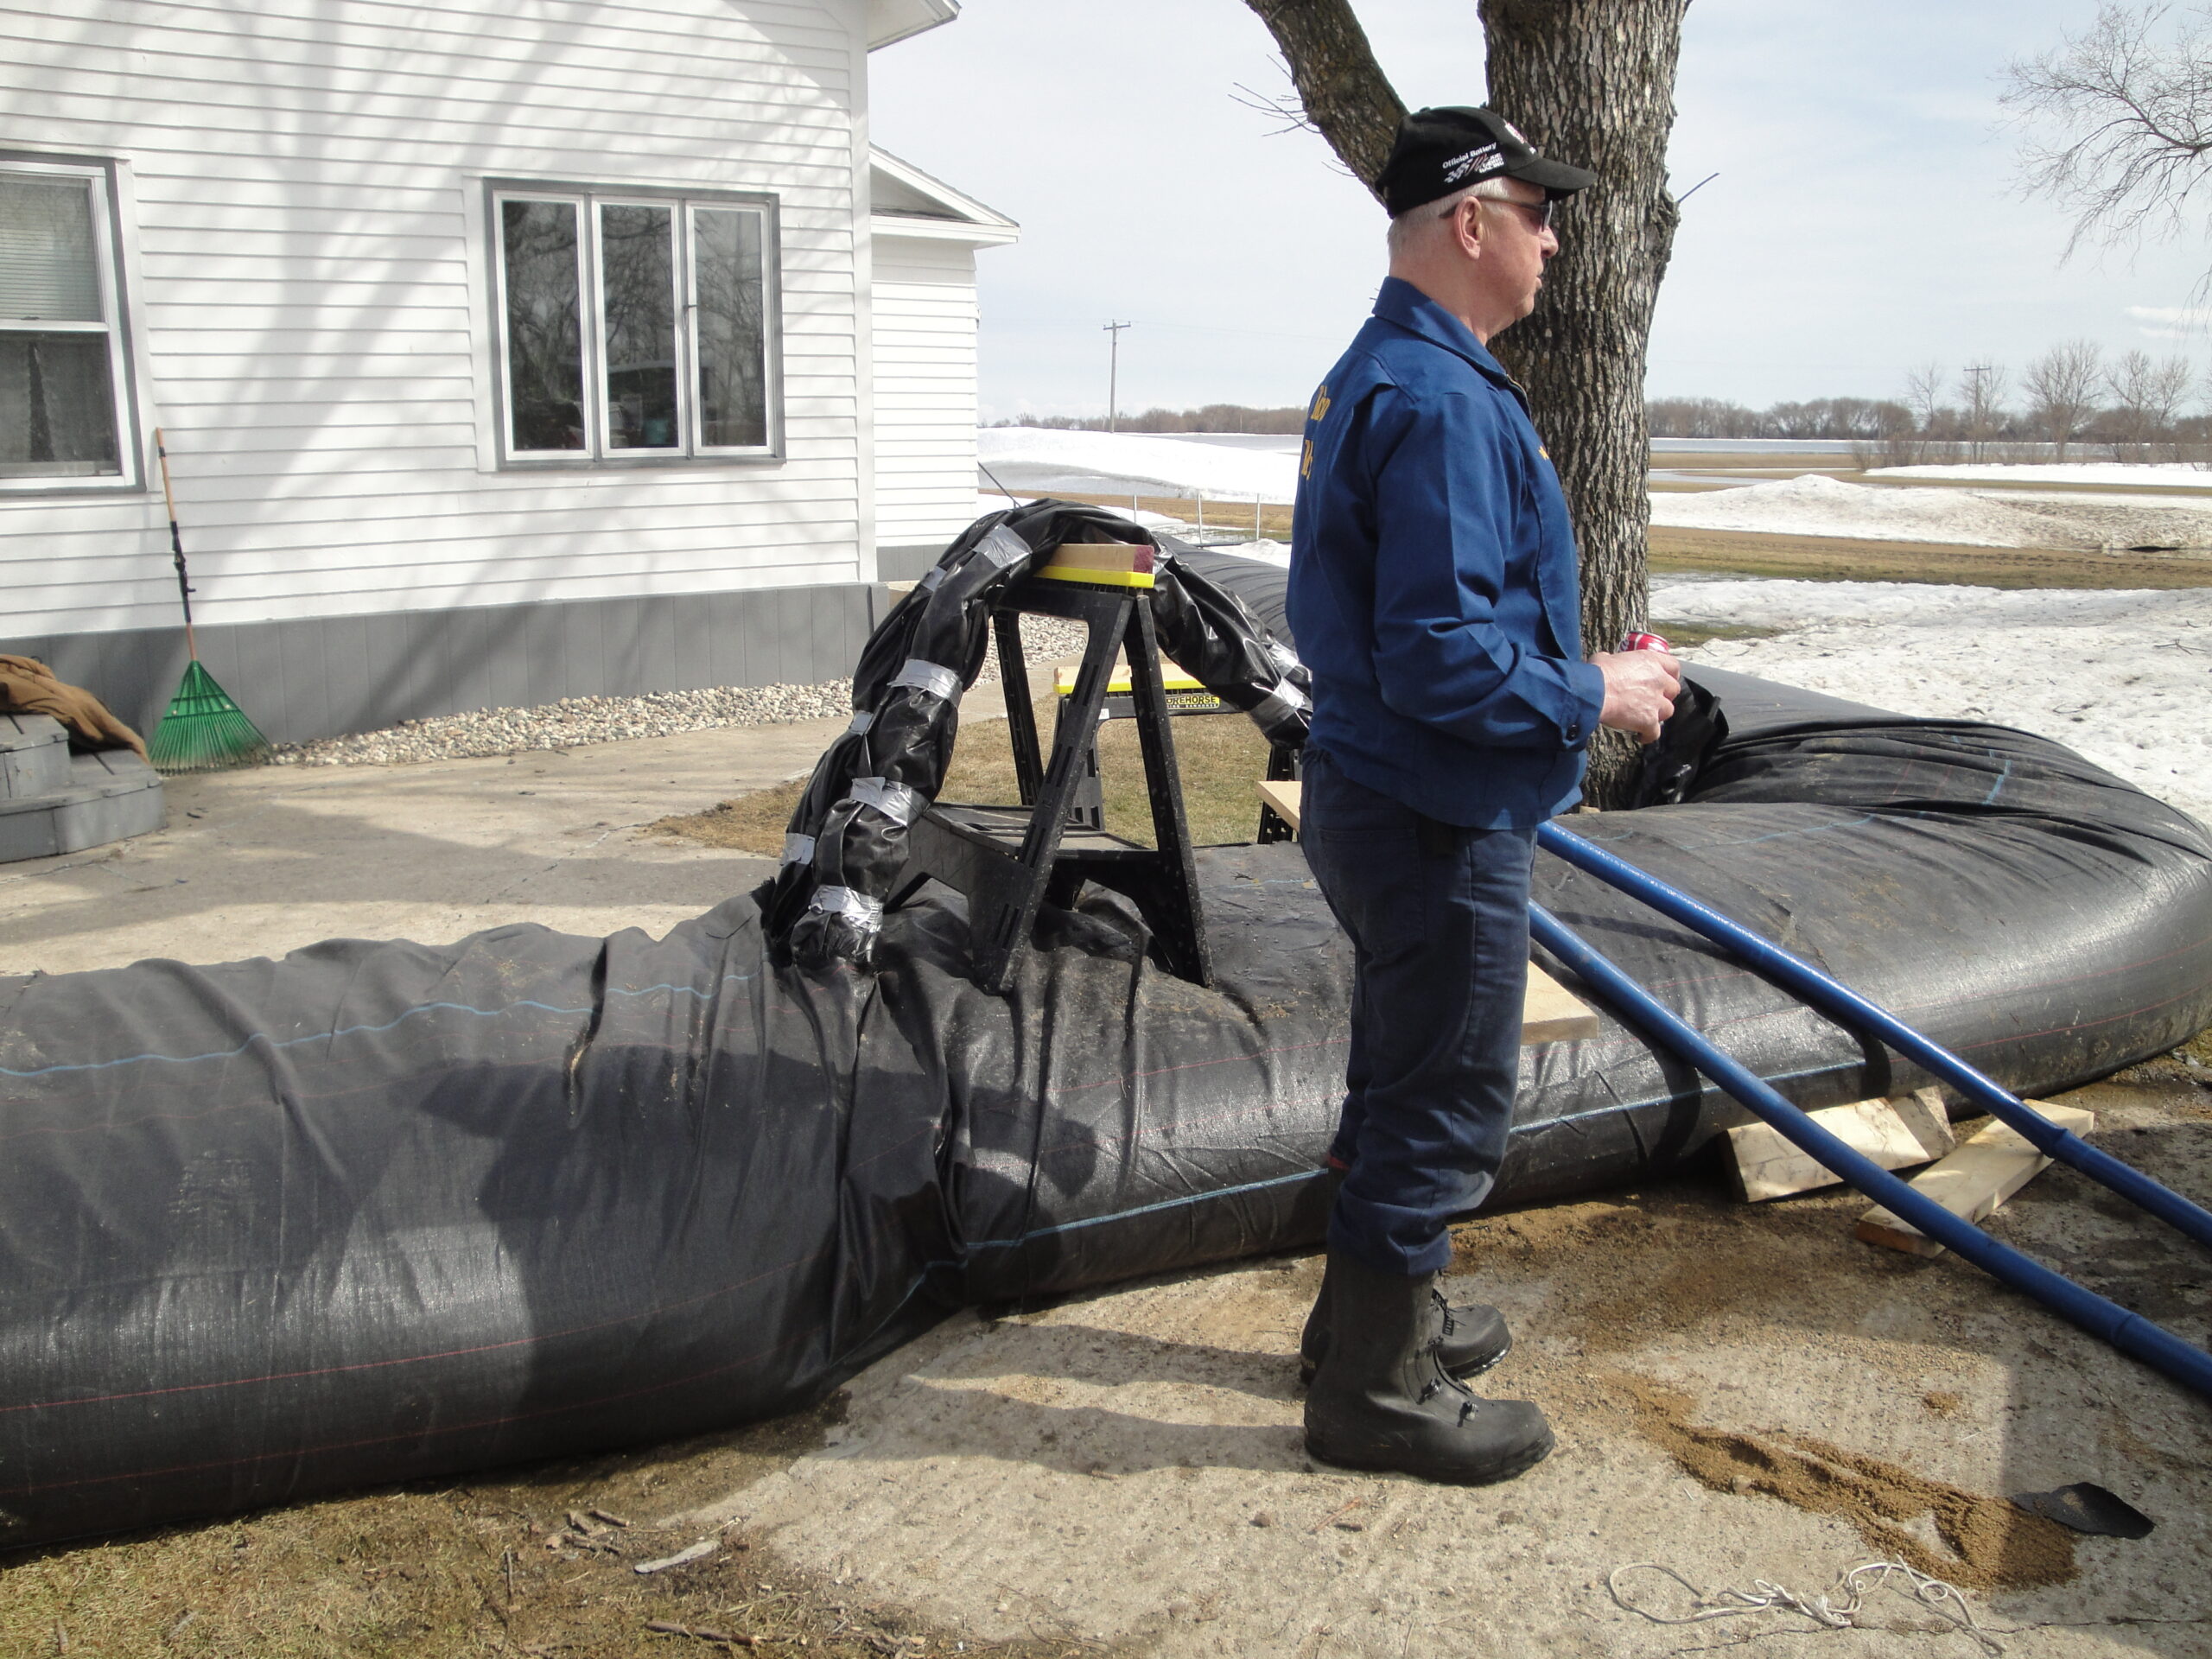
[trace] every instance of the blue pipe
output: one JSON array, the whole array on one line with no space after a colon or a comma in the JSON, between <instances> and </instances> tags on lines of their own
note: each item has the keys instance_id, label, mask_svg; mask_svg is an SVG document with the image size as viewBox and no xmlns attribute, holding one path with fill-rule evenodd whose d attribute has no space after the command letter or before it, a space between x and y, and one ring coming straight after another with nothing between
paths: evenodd
<instances>
[{"instance_id":1,"label":"blue pipe","mask_svg":"<svg viewBox=\"0 0 2212 1659\"><path fill-rule=\"evenodd\" d=\"M1817 968L1688 895L1554 823L1539 829L1539 843L1544 849L1692 929L1799 995L1823 1014L1855 1031L1875 1036L2021 1135L2041 1153L2094 1179L2205 1245L2212 1246L2212 1213L2046 1118L1987 1076Z\"/></svg>"},{"instance_id":2,"label":"blue pipe","mask_svg":"<svg viewBox=\"0 0 2212 1659\"><path fill-rule=\"evenodd\" d=\"M2212 1398L2212 1357L2179 1339L2164 1328L2075 1283L1955 1216L1824 1129L1738 1062L1730 1058L1537 904L1529 906L1530 935L1659 1044L1689 1063L1827 1168L1924 1234L2075 1324L2202 1395Z\"/></svg>"}]
</instances>

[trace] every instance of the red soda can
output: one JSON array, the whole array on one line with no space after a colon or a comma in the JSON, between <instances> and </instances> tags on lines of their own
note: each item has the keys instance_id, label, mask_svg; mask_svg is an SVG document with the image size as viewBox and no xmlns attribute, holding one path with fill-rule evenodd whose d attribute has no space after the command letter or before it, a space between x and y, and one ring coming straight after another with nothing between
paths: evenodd
<instances>
[{"instance_id":1,"label":"red soda can","mask_svg":"<svg viewBox=\"0 0 2212 1659\"><path fill-rule=\"evenodd\" d=\"M1624 635L1618 649L1622 653L1646 650L1654 650L1671 654L1671 645L1663 637L1647 632L1632 632Z\"/></svg>"}]
</instances>

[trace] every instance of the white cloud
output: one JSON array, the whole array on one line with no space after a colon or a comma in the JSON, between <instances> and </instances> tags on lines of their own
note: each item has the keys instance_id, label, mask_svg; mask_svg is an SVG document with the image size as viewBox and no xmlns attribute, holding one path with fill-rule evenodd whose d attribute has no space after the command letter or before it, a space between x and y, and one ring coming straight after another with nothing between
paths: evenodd
<instances>
[{"instance_id":1,"label":"white cloud","mask_svg":"<svg viewBox=\"0 0 2212 1659\"><path fill-rule=\"evenodd\" d=\"M2212 308L2127 306L2126 309L2127 315L2139 323L2165 325L2169 327L2199 328L2212 323ZM2147 328L2143 332L2155 332Z\"/></svg>"}]
</instances>

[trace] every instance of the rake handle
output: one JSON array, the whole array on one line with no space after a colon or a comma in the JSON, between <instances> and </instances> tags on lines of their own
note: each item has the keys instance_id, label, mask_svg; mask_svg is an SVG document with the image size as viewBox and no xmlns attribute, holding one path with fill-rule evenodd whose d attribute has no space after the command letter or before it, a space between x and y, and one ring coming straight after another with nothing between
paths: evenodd
<instances>
[{"instance_id":1,"label":"rake handle","mask_svg":"<svg viewBox=\"0 0 2212 1659\"><path fill-rule=\"evenodd\" d=\"M154 434L167 511L175 565L182 607L188 654L192 660L198 661L190 600L191 591L173 493L168 456L161 428L156 427Z\"/></svg>"}]
</instances>

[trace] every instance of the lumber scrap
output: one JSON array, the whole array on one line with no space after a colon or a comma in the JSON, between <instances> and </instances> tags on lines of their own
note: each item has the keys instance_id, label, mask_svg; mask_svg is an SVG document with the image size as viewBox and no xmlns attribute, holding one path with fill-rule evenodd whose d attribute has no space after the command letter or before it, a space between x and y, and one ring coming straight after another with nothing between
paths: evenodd
<instances>
[{"instance_id":1,"label":"lumber scrap","mask_svg":"<svg viewBox=\"0 0 2212 1659\"><path fill-rule=\"evenodd\" d=\"M1963 1219L1979 1224L2051 1162L2011 1128L1993 1121L1911 1181L1914 1190ZM1926 1257L1940 1256L1946 1249L1884 1207L1868 1209L1857 1224L1856 1236L1866 1242ZM2094 1128L2095 1117L2091 1111L2031 1099L2024 1103L2059 1126L2082 1135Z\"/></svg>"},{"instance_id":2,"label":"lumber scrap","mask_svg":"<svg viewBox=\"0 0 2212 1659\"><path fill-rule=\"evenodd\" d=\"M1955 1146L1939 1091L1929 1087L1912 1096L1865 1100L1809 1112L1810 1120L1885 1169L1894 1170L1927 1163L1948 1154ZM1737 1195L1749 1202L1759 1202L1840 1184L1840 1178L1764 1122L1740 1126L1726 1132Z\"/></svg>"},{"instance_id":3,"label":"lumber scrap","mask_svg":"<svg viewBox=\"0 0 2212 1659\"><path fill-rule=\"evenodd\" d=\"M1594 1039L1599 1034L1599 1022L1595 1013L1533 960L1528 966L1521 1045L1525 1047L1555 1042Z\"/></svg>"},{"instance_id":4,"label":"lumber scrap","mask_svg":"<svg viewBox=\"0 0 2212 1659\"><path fill-rule=\"evenodd\" d=\"M1525 1047L1554 1042L1593 1039L1599 1033L1599 1016L1537 963L1530 962L1525 994L1521 1044ZM1295 780L1265 780L1257 785L1262 800L1296 831L1300 826L1301 785Z\"/></svg>"},{"instance_id":5,"label":"lumber scrap","mask_svg":"<svg viewBox=\"0 0 2212 1659\"><path fill-rule=\"evenodd\" d=\"M1263 803L1275 812L1294 832L1300 826L1300 784L1294 780L1263 780L1258 785L1259 793Z\"/></svg>"}]
</instances>

